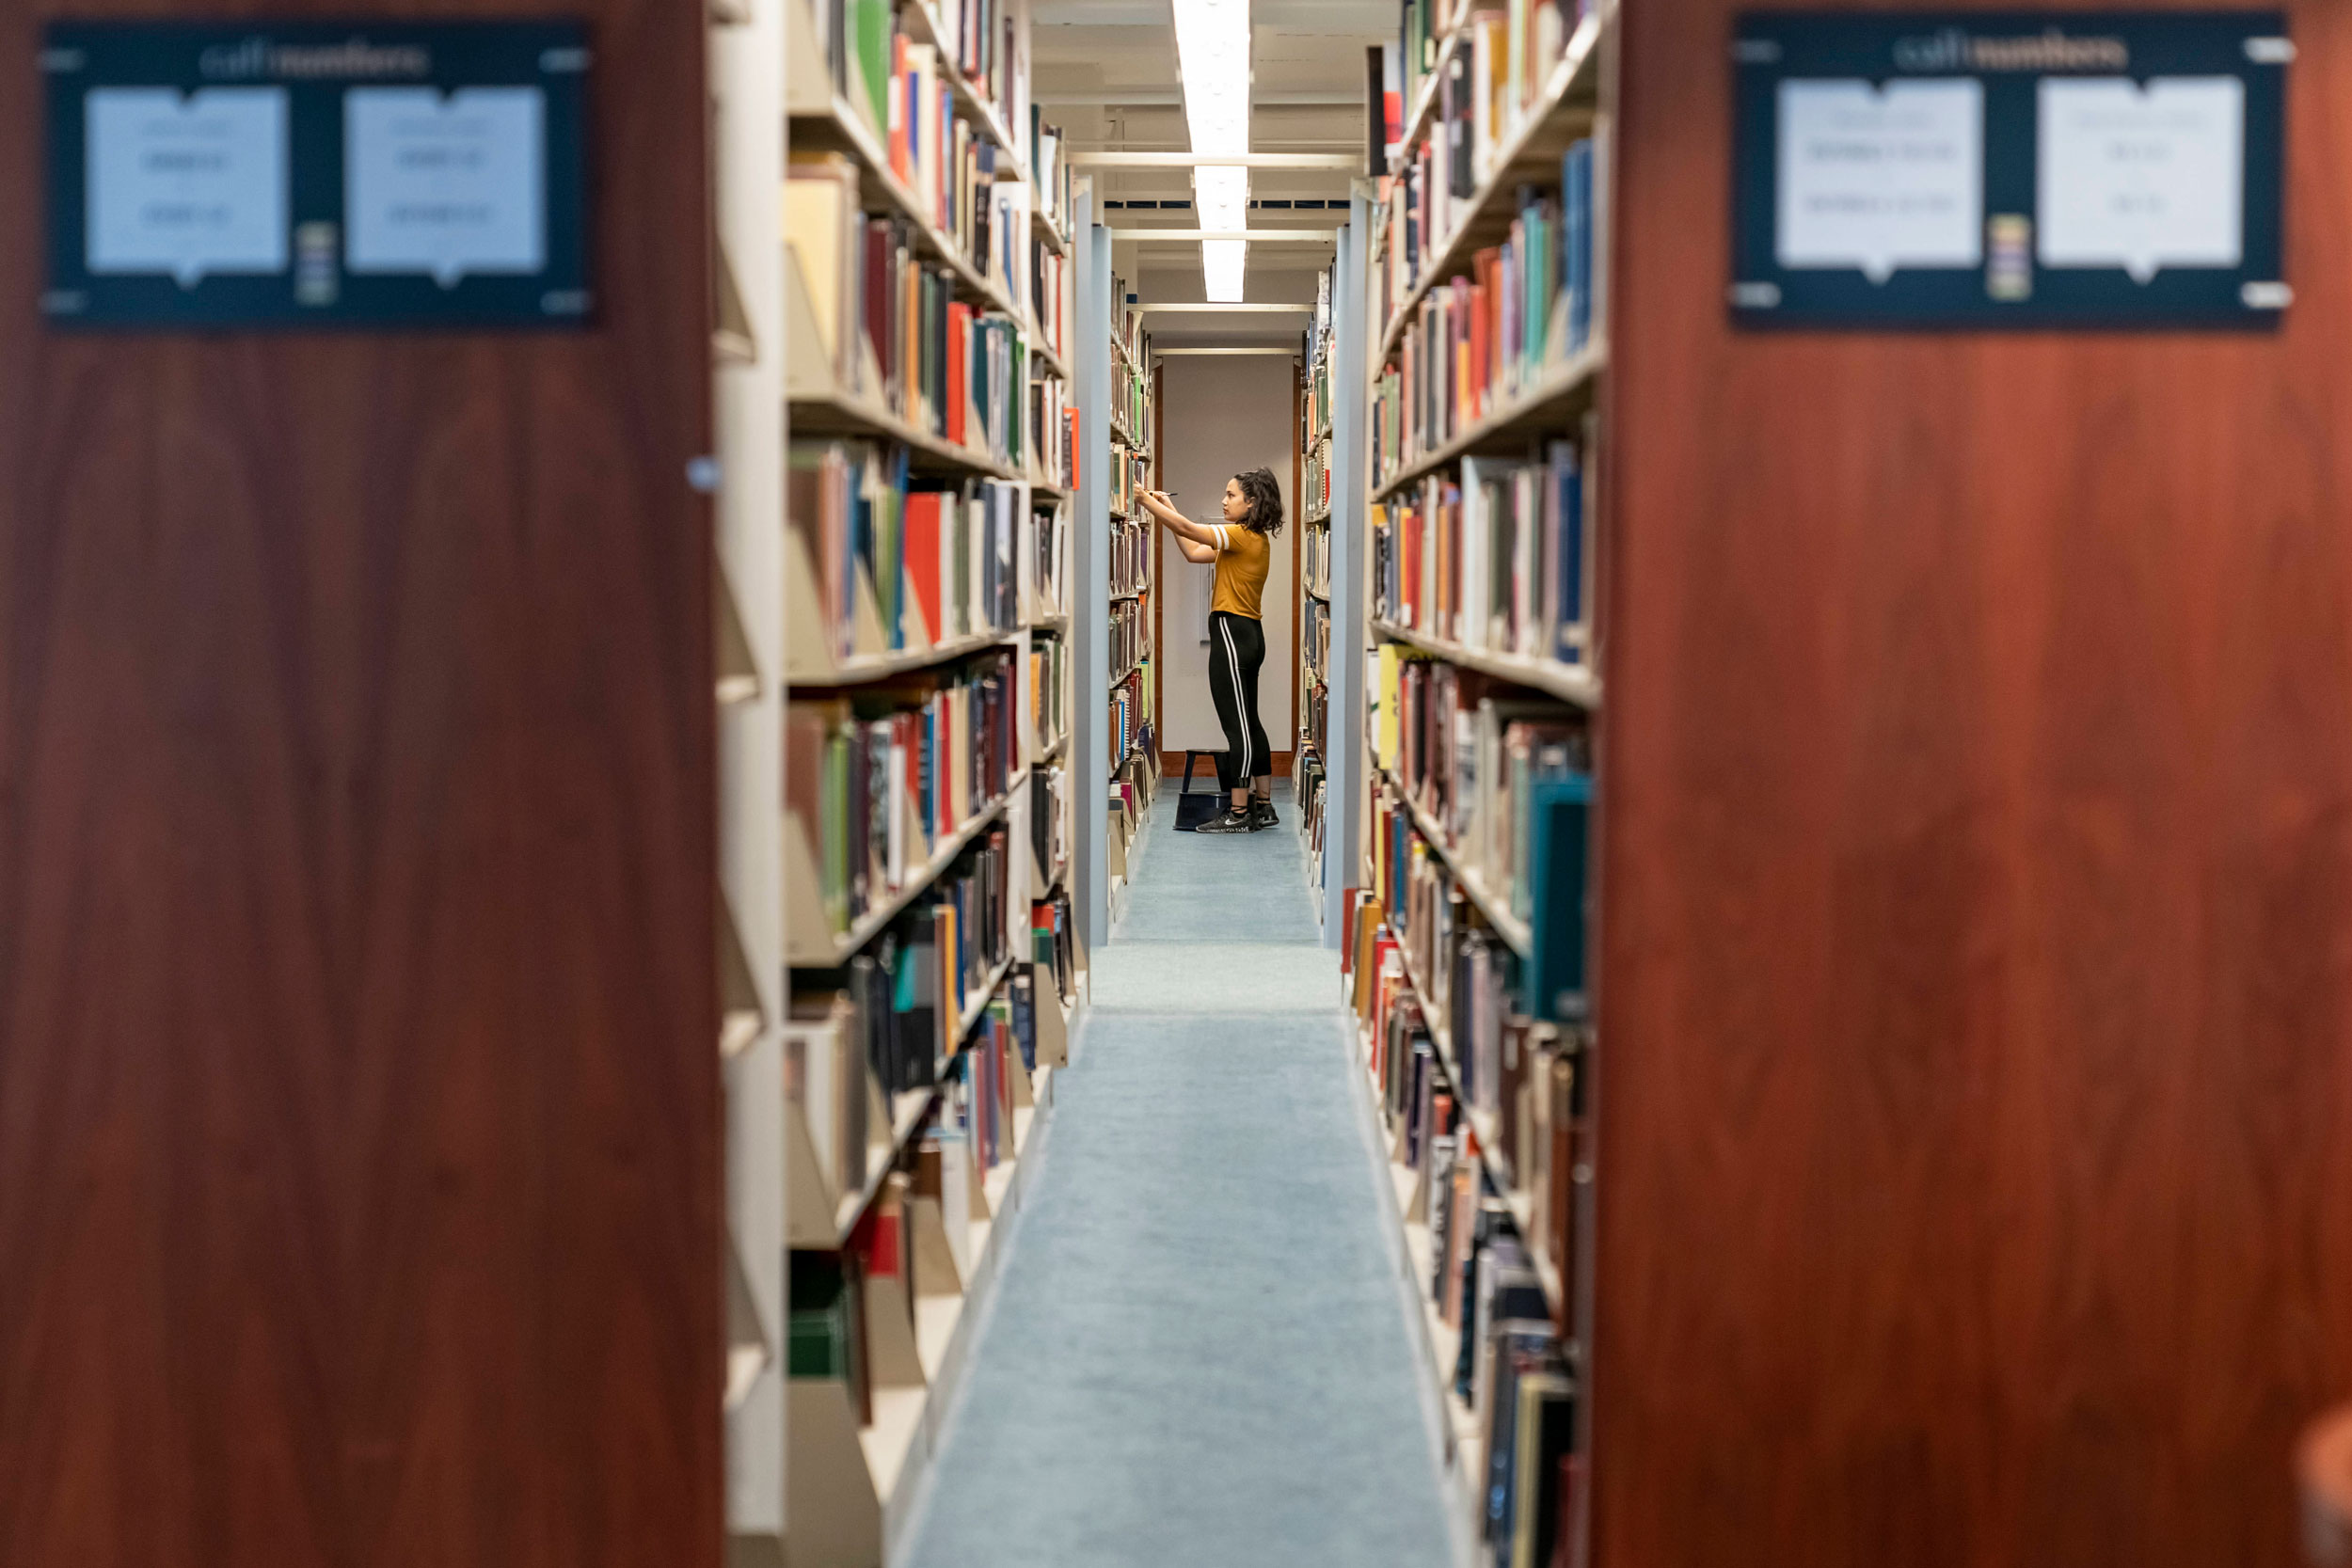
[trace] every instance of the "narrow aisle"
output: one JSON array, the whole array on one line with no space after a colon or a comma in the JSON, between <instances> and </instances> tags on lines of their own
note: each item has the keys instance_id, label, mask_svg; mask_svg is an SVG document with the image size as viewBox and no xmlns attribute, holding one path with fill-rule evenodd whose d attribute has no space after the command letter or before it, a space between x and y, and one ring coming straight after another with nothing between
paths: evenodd
<instances>
[{"instance_id":1,"label":"narrow aisle","mask_svg":"<svg viewBox=\"0 0 2352 1568\"><path fill-rule=\"evenodd\" d=\"M1054 1127L906 1550L904 1568L1440 1568L1452 1560L1436 1456L1375 1153L1352 1072L1348 1015L1338 1006L1338 955L1319 947L1290 800L1280 797L1281 826L1240 839L1172 832L1172 795L1163 794L1125 919L1094 961L1092 1010L1080 1056L1056 1080Z\"/></svg>"}]
</instances>

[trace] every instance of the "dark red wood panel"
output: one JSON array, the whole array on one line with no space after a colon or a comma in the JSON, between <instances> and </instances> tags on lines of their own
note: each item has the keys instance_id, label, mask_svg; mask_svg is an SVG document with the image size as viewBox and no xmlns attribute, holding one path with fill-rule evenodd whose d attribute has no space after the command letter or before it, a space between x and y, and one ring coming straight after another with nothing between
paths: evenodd
<instances>
[{"instance_id":1,"label":"dark red wood panel","mask_svg":"<svg viewBox=\"0 0 2352 1568\"><path fill-rule=\"evenodd\" d=\"M721 1556L721 1123L713 987L714 805L707 515L683 480L708 430L702 19L694 7L579 0L599 55L592 87L599 323L579 336L64 337L40 325L38 23L51 17L158 13L157 7L0 0L0 1560L11 1568L714 1565ZM322 0L270 14L351 16ZM204 18L252 7L165 5ZM465 17L453 3L397 14Z\"/></svg>"},{"instance_id":2,"label":"dark red wood panel","mask_svg":"<svg viewBox=\"0 0 2352 1568\"><path fill-rule=\"evenodd\" d=\"M2299 1424L2352 1389L2352 11L2291 3L2288 261L2296 300L2278 336L1743 336L1725 322L1730 0L1625 5L1610 420L1610 541L1595 1560L1605 1568L2285 1565L2297 1560L2290 1450Z\"/></svg>"}]
</instances>

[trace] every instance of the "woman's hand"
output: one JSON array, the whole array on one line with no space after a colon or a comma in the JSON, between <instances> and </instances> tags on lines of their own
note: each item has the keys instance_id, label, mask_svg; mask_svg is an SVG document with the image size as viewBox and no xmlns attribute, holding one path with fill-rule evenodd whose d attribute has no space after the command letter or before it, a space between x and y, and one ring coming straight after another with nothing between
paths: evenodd
<instances>
[{"instance_id":1,"label":"woman's hand","mask_svg":"<svg viewBox=\"0 0 2352 1568\"><path fill-rule=\"evenodd\" d=\"M1169 504L1168 493L1149 490L1137 493L1145 507L1182 540L1205 547L1208 553L1205 557L1194 556L1189 549L1185 552L1189 560L1213 559L1222 546L1218 531L1185 518Z\"/></svg>"}]
</instances>

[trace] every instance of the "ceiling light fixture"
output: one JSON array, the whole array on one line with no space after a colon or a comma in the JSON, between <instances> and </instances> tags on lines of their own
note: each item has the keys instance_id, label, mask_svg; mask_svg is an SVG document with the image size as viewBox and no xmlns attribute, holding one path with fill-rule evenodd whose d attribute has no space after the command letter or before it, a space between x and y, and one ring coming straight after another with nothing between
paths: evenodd
<instances>
[{"instance_id":1,"label":"ceiling light fixture","mask_svg":"<svg viewBox=\"0 0 2352 1568\"><path fill-rule=\"evenodd\" d=\"M1249 0L1171 0L1191 152L1200 155L1245 155L1248 152L1251 75ZM1248 226L1248 169L1240 166L1201 166L1193 170L1196 195L1202 228L1240 230ZM1208 302L1235 303L1242 301L1247 241L1203 241L1202 264Z\"/></svg>"}]
</instances>

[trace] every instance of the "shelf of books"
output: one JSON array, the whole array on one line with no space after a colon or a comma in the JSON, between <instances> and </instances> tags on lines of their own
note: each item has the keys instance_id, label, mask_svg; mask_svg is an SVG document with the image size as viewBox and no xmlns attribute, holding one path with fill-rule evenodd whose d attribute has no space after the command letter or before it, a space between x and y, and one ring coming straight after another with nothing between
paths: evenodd
<instances>
[{"instance_id":1,"label":"shelf of books","mask_svg":"<svg viewBox=\"0 0 2352 1568\"><path fill-rule=\"evenodd\" d=\"M1333 400L1332 396L1334 273L1327 268L1318 277L1316 305L1302 342L1299 433L1300 491L1295 500L1299 518L1298 665L1294 687L1300 695L1293 772L1298 830L1306 845L1305 867L1309 887L1324 886L1325 795L1327 780L1328 662L1331 616ZM1316 900L1319 920L1324 905Z\"/></svg>"},{"instance_id":2,"label":"shelf of books","mask_svg":"<svg viewBox=\"0 0 2352 1568\"><path fill-rule=\"evenodd\" d=\"M1347 941L1351 990L1441 1398L1450 1415L1450 1458L1470 1530L1495 1560L1584 1565L1592 1191L1589 1106L1600 1035L1590 1004L1587 840L1601 693L1593 529L1605 346L1600 333L1609 140L1604 63L1614 40L1613 8L1582 0L1409 0L1395 52L1403 104L1367 249L1366 516L1362 521L1366 635L1362 843Z\"/></svg>"},{"instance_id":3,"label":"shelf of books","mask_svg":"<svg viewBox=\"0 0 2352 1568\"><path fill-rule=\"evenodd\" d=\"M772 1481L774 1554L800 1568L881 1568L905 1515L961 1365L972 1302L993 1275L998 1221L1014 1208L1079 1008L1081 969L1068 887L1074 817L1073 610L1075 458L1068 356L1073 295L1066 238L1070 174L1025 84L1029 19L1022 0L749 0L776 9L759 48L719 74L720 146L738 135L724 84L766 78L767 169L720 185L722 381L756 386L722 408L720 506L748 542L738 561L722 543L720 698L766 714L765 772L730 798L722 823L767 848L768 875L725 892L741 907L736 1035L773 1049L759 1088L775 1128L771 1152L730 1147L731 1171L772 1196L768 1291L738 1289L777 1389L772 1457L730 1445L730 1467Z\"/></svg>"},{"instance_id":4,"label":"shelf of books","mask_svg":"<svg viewBox=\"0 0 2352 1568\"><path fill-rule=\"evenodd\" d=\"M1150 342L1124 279L1111 278L1113 356L1110 401L1107 647L1109 709L1106 731L1109 822L1104 839L1110 906L1115 919L1148 839L1144 834L1156 795L1159 769L1153 638L1156 582L1156 530L1139 501L1140 493L1156 485L1155 459L1151 446L1152 391L1146 372Z\"/></svg>"}]
</instances>

